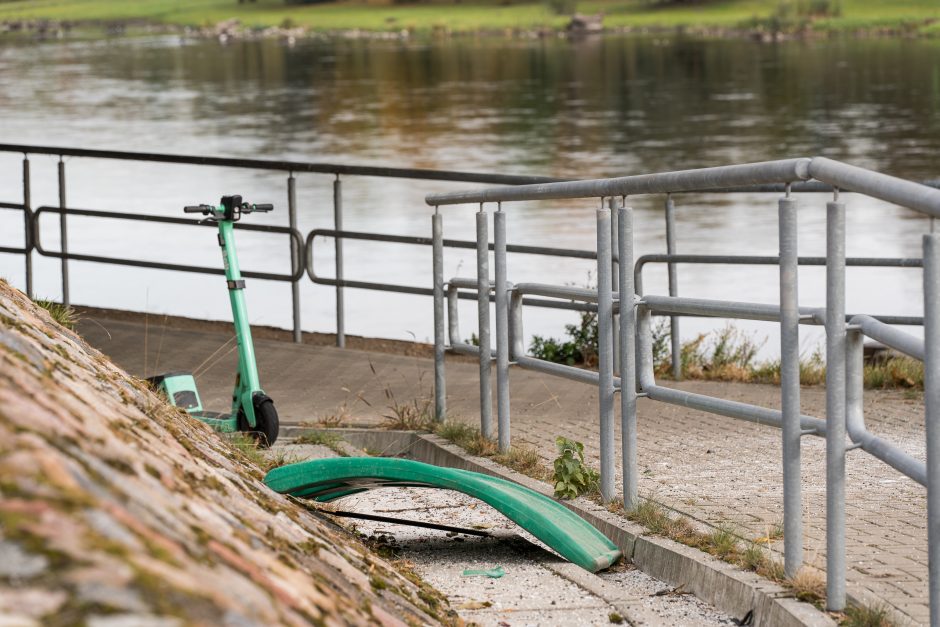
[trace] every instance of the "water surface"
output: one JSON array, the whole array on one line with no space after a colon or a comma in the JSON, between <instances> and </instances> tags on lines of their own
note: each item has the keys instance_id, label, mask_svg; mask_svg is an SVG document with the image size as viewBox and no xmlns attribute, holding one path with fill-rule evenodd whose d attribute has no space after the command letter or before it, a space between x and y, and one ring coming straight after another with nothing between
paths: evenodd
<instances>
[{"instance_id":1,"label":"water surface","mask_svg":"<svg viewBox=\"0 0 940 627\"><path fill-rule=\"evenodd\" d=\"M612 36L583 41L458 39L427 43L345 41L304 43L184 41L172 35L133 39L38 43L0 40L0 138L3 142L579 177L602 177L819 154L918 180L940 176L934 160L940 149L940 41L838 40L761 45L754 42ZM257 219L286 224L285 174L67 158L68 206L177 216L183 204L214 201L225 192L278 204L277 213ZM72 300L77 303L222 319L230 316L220 278L74 262L72 266ZM775 195L679 196L679 252L776 254ZM75 219L69 224L72 251L139 256L182 263L219 264L217 246L208 231ZM467 185L359 177L344 180L345 228L426 236L431 230L424 194ZM920 235L929 227L923 217L882 203L847 195L849 255L920 256ZM594 200L509 205L509 242L593 248ZM431 335L430 299L348 290L348 333L425 340ZM876 313L920 314L920 270L851 270L848 288L849 310ZM349 278L430 285L430 251L426 248L348 242L346 272ZM680 267L683 295L775 302L778 287L774 268ZM592 282L591 264L517 256L511 259L510 280L584 284ZM332 176L306 174L297 178L301 230L332 226ZM289 326L289 289L285 285L252 280L248 295L253 322ZM239 237L245 268L283 271L287 266L286 240L251 234ZM638 254L664 251L662 198L636 198ZM800 254L816 255L824 252L825 195L806 195L800 215ZM333 330L333 290L305 283L302 292L303 325L308 330ZM58 204L54 157L33 157L33 205ZM19 155L0 155L0 201L18 201L21 195ZM573 315L527 310L526 333L557 334ZM446 208L444 229L448 237L470 237L475 207ZM825 294L823 269L801 271L801 298L806 305L821 305ZM58 264L37 257L37 293L55 298L59 293ZM22 241L21 217L0 212L0 245ZM473 256L448 252L446 275L471 274ZM22 260L0 254L0 274L23 286ZM319 240L315 255L319 273L332 270L331 241ZM666 273L653 267L645 280L648 291L663 292ZM741 325L770 340L764 354L774 353L773 327ZM44 245L56 245L55 222L43 220ZM464 335L473 331L473 304L462 309ZM687 336L707 328L709 322L690 320L683 324ZM811 351L819 336L807 331L804 348Z\"/></svg>"}]
</instances>

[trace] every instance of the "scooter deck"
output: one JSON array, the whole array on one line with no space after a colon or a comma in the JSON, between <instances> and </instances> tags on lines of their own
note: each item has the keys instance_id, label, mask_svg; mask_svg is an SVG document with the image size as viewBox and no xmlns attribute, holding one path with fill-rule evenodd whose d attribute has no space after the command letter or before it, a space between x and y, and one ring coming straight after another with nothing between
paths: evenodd
<instances>
[{"instance_id":1,"label":"scooter deck","mask_svg":"<svg viewBox=\"0 0 940 627\"><path fill-rule=\"evenodd\" d=\"M232 433L238 431L238 423L237 416L218 412L204 411L198 411L194 412L189 412L191 416L207 424L215 430L224 433Z\"/></svg>"},{"instance_id":2,"label":"scooter deck","mask_svg":"<svg viewBox=\"0 0 940 627\"><path fill-rule=\"evenodd\" d=\"M264 482L275 491L297 497L326 502L351 494L383 487L422 487L455 490L476 498L489 504L568 560L593 573L609 567L619 559L621 552L610 540L587 522L553 499L513 482L475 472L441 467L406 459L371 457L347 457L314 460L278 467L265 475Z\"/></svg>"}]
</instances>

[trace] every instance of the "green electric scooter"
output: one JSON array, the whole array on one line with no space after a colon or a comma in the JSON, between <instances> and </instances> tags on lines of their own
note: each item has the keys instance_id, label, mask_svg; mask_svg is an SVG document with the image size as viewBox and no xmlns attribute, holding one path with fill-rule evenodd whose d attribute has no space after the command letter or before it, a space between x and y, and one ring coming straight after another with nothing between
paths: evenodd
<instances>
[{"instance_id":1,"label":"green electric scooter","mask_svg":"<svg viewBox=\"0 0 940 627\"><path fill-rule=\"evenodd\" d=\"M278 415L273 402L261 389L244 294L245 282L241 277L234 239L234 225L244 214L273 211L273 204L248 204L238 195L222 197L220 206L204 205L184 207L184 213L201 213L207 216L206 220L218 223L218 241L222 251L225 274L230 297L238 351L238 365L232 399L232 408L229 414L204 411L193 375L187 372L174 372L162 374L148 379L155 388L164 393L170 402L221 432L243 431L253 434L261 446L267 447L274 443L279 433Z\"/></svg>"}]
</instances>

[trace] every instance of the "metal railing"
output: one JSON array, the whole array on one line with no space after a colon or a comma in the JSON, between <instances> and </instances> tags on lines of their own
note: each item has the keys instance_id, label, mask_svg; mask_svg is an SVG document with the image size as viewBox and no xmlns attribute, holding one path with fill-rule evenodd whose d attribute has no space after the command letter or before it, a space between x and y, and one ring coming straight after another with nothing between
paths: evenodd
<instances>
[{"instance_id":1,"label":"metal railing","mask_svg":"<svg viewBox=\"0 0 940 627\"><path fill-rule=\"evenodd\" d=\"M287 172L288 226L238 224L239 229L288 235L291 274L245 272L245 276L292 283L293 340L300 341L299 283L305 271L312 282L335 288L337 345L345 345L344 288L434 296L435 412L441 418L446 412L445 350L479 355L481 378L481 428L505 449L510 443L509 364L600 386L602 496L614 498L613 395L621 393L624 505L634 507L637 497L635 404L638 396L781 427L783 440L786 572L792 575L803 561L799 482L800 438L809 434L827 438L827 603L835 610L845 605L844 501L845 439L928 488L932 621L937 625L940 588L940 478L940 432L935 423L940 407L940 337L938 332L940 263L934 235L924 236L924 259L845 258L844 205L838 198L839 190L861 193L935 216L940 215L938 181L916 184L825 159L798 159L590 181L572 181L550 178L302 162L173 155L0 144L0 153L22 153L23 203L0 202L0 208L24 212L24 246L0 246L0 253L24 255L27 292L32 296L32 253L60 259L63 301L69 303L69 260L221 275L218 268L76 253L69 250L68 219L91 218L199 226L195 220L68 208L64 156ZM713 316L773 321L781 326L781 411L679 391L656 384L651 364L651 315L670 316L674 377L679 378L680 353L679 316ZM342 176L370 176L502 185L506 187L429 196L430 205L480 203L474 241L444 239L441 213L434 211L431 238L343 231ZM684 255L676 253L676 195L686 193L743 193L785 193L778 205L780 256ZM862 412L861 349L865 336L926 362L928 463L923 464L866 429ZM494 242L489 242L488 215L482 203L595 197L610 204L597 210L597 250L508 245L503 207L494 212ZM542 361L525 354L522 311L525 305L598 312L600 343L598 372ZM925 316L871 316L844 312L845 266L924 268ZM678 297L678 264L777 265L780 272L780 306ZM349 279L344 276L343 241L347 239L432 247L434 267L432 288ZM598 290L531 283L510 284L507 277L507 257L511 252L597 261ZM799 324L819 324L827 329L827 420L799 414ZM666 254L633 258L633 210L616 202L638 194L665 194ZM333 174L333 229L314 229L303 238L297 227L296 176L300 173ZM827 206L827 257L797 257L795 192L834 192L835 198ZM58 206L32 209L30 154L58 155ZM827 266L826 308L812 309L798 307L797 270L799 265ZM477 277L443 281L443 248L476 250ZM477 300L479 348L460 339L457 299ZM650 262L668 265L668 296L644 295L641 272ZM316 238L333 238L336 274L330 279L316 274L312 256ZM48 251L41 244L40 219L43 214L59 216L60 251ZM495 425L491 413L490 369L493 361L489 303L496 301L495 347L497 412ZM920 325L926 320L925 342L886 325ZM634 301L620 311L620 294L632 294ZM489 254L493 253L496 280L489 279Z\"/></svg>"},{"instance_id":2,"label":"metal railing","mask_svg":"<svg viewBox=\"0 0 940 627\"><path fill-rule=\"evenodd\" d=\"M69 260L76 260L212 274L218 274L221 270L178 264L164 264L70 253L67 218L71 215L184 224L192 221L170 221L154 216L122 212L97 212L67 208L66 157L218 167L287 172L286 190L288 211L288 227L275 227L270 232L289 234L291 239L290 253L292 329L294 341L301 342L300 285L299 266L305 268L311 282L334 287L336 344L344 347L346 331L344 290L348 288L431 296L433 288L345 279L344 240L376 241L429 246L429 238L357 232L343 230L343 177L363 176L451 182L517 185L565 181L553 177L526 176L293 161L231 158L12 144L0 144L0 153L22 153L22 203L0 202L0 209L19 210L24 212L24 246L0 246L0 253L24 255L26 293L33 295L32 252L59 259L63 302L70 303ZM31 208L31 155L57 155L59 235L63 246L57 253L38 248L39 224ZM332 174L332 229L316 229L305 237L305 246L297 246L297 222L296 175L301 173ZM697 256L675 255L676 241L675 198L669 193L665 202L667 256L644 256L637 261L639 271L645 263L661 261L668 265L669 295L678 296L677 263L710 263ZM312 254L314 239L332 237L336 272L333 278L321 277L315 273ZM596 259L595 251L545 247L507 245L507 252L587 259ZM785 190L782 184L748 184L707 191L726 193L763 193ZM679 367L680 342L679 315L670 315L674 377L679 380L681 374ZM539 307L583 310L596 308L575 302L526 298L523 304ZM831 192L831 185L816 181L792 183L791 192ZM475 249L474 242L446 240L445 247ZM248 277L286 281L286 275L275 276L271 273L249 273ZM766 261L743 257L730 263L762 264ZM466 292L459 295L460 299L476 299L476 294ZM940 186L940 180L924 182L931 186ZM42 207L45 212L53 213L54 207ZM881 260L888 266L899 260ZM616 287L617 275L615 254L614 279Z\"/></svg>"},{"instance_id":3,"label":"metal railing","mask_svg":"<svg viewBox=\"0 0 940 627\"><path fill-rule=\"evenodd\" d=\"M130 213L68 208L65 157L235 168L287 172L286 188L288 215L288 227L237 224L240 229L287 234L291 237L290 256L292 269L290 276L256 272L245 273L246 277L291 282L292 329L294 342L301 342L300 283L305 269L314 282L335 286L337 346L345 346L345 319L344 288L348 286L379 290L381 284L358 285L344 282L343 238L358 238L361 234L343 231L343 206L342 177L356 176L412 179L416 180L515 185L559 181L555 178L407 168L396 168L296 161L251 159L152 153L14 144L0 144L0 153L22 153L22 203L0 202L0 209L18 210L24 213L24 246L0 246L0 253L23 254L25 267L25 291L32 297L34 273L32 263L32 252L60 259L62 302L70 305L69 260L75 260L220 275L221 269L178 264L167 264L72 253L69 249L68 216L77 216L175 224L197 225L197 221ZM311 267L307 268L304 244L297 227L296 174L313 173L333 175L332 214L336 273L335 283L315 278ZM58 207L42 207L35 212L32 208L31 155L50 155L59 157L57 172ZM48 251L39 245L39 212L59 214L60 251ZM387 286L404 293L424 293L399 286Z\"/></svg>"},{"instance_id":4,"label":"metal railing","mask_svg":"<svg viewBox=\"0 0 940 627\"><path fill-rule=\"evenodd\" d=\"M479 319L481 348L456 344L457 321L450 320L450 344L464 353L476 352L480 357L481 407L489 408L489 342L483 344L484 328L489 329L489 293L495 291L498 446L505 451L510 445L509 364L596 384L599 397L600 488L603 500L614 500L614 397L619 392L621 404L623 501L628 511L638 506L636 397L779 427L782 433L785 572L793 577L803 562L800 453L802 436L815 435L826 439L826 557L828 609L841 610L845 605L845 458L847 450L860 448L927 487L931 625L940 623L940 413L940 235L923 235L924 260L853 259L852 266L924 267L925 341L908 335L887 324L920 324L920 318L854 315L847 321L845 298L845 206L839 191L852 191L934 216L940 216L940 190L823 158L802 158L609 179L528 185L429 195L425 201L435 209L432 218L435 332L435 407L439 420L446 415L444 294L475 285L480 299ZM772 409L665 387L655 381L650 318L653 314L706 316L772 321L780 325L781 376L781 410ZM634 268L633 209L625 204L630 195L666 194L667 229L673 193L735 191L742 189L784 192L777 202L779 257L679 256L670 245L666 255L640 258ZM546 285L512 284L507 280L506 203L549 199L597 199L597 290ZM866 431L862 414L862 337L870 337L925 362L927 464L923 464L890 443ZM597 373L526 357L520 342L521 317L517 303L525 293L597 305L599 345ZM669 263L743 263L779 266L780 305L678 297L672 279L667 296L648 295L637 289L644 264L654 261ZM443 273L443 219L441 205L477 204L477 277L445 280ZM800 413L799 325L822 325L826 333L826 420ZM798 258L797 201L791 192L799 185L817 191L829 189L834 197L826 206L826 258ZM826 266L825 309L799 307L798 268L800 264ZM487 203L497 203L493 212L495 277L491 280L486 260L489 249ZM624 205L612 212L604 202L618 197ZM615 352L620 354L620 378L615 377ZM489 433L485 408L481 422L484 433Z\"/></svg>"}]
</instances>

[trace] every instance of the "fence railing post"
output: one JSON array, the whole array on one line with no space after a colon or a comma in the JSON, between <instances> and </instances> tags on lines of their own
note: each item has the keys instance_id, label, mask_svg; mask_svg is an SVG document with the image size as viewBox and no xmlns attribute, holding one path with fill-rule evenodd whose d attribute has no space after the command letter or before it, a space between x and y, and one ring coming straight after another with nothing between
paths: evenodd
<instances>
[{"instance_id":1,"label":"fence railing post","mask_svg":"<svg viewBox=\"0 0 940 627\"><path fill-rule=\"evenodd\" d=\"M338 284L335 289L336 311L336 345L341 348L345 348L346 343L345 332L344 288ZM338 173L334 179L333 188L334 230L341 231L343 227L342 182ZM334 239L335 269L335 275L338 282L342 282L344 274L343 239L337 235Z\"/></svg>"},{"instance_id":2,"label":"fence railing post","mask_svg":"<svg viewBox=\"0 0 940 627\"><path fill-rule=\"evenodd\" d=\"M442 217L435 206L435 212L432 216L432 252L434 332L434 374L435 420L442 421L446 418L445 346L444 299L443 258L443 240Z\"/></svg>"},{"instance_id":3,"label":"fence railing post","mask_svg":"<svg viewBox=\"0 0 940 627\"><path fill-rule=\"evenodd\" d=\"M65 164L61 156L58 165L58 189L60 213L60 250L62 254L61 263L62 300L62 304L67 306L70 304L69 283L68 250L67 222L65 210L66 210L66 189Z\"/></svg>"},{"instance_id":4,"label":"fence railing post","mask_svg":"<svg viewBox=\"0 0 940 627\"><path fill-rule=\"evenodd\" d=\"M598 383L600 438L600 489L602 500L608 502L614 499L614 422L613 350L612 289L611 213L601 198L601 206L597 211L597 311L598 333L598 366L599 376Z\"/></svg>"},{"instance_id":5,"label":"fence railing post","mask_svg":"<svg viewBox=\"0 0 940 627\"><path fill-rule=\"evenodd\" d=\"M32 257L33 243L31 209L31 197L30 164L28 155L24 155L22 166L23 190L24 222L24 237L26 252L24 256L25 266L25 286L27 295L31 298L33 297L33 284Z\"/></svg>"},{"instance_id":6,"label":"fence railing post","mask_svg":"<svg viewBox=\"0 0 940 627\"><path fill-rule=\"evenodd\" d=\"M924 290L925 364L924 394L926 409L926 439L928 546L930 626L940 625L940 290L940 234L923 235Z\"/></svg>"},{"instance_id":7,"label":"fence railing post","mask_svg":"<svg viewBox=\"0 0 940 627\"><path fill-rule=\"evenodd\" d=\"M508 452L511 441L509 371L509 298L507 280L506 231L506 215L500 203L494 215L494 242L495 288L497 371L497 397L498 447L501 452Z\"/></svg>"},{"instance_id":8,"label":"fence railing post","mask_svg":"<svg viewBox=\"0 0 940 627\"><path fill-rule=\"evenodd\" d=\"M619 256L619 209L621 205L619 197L611 197L608 202L608 206L611 211L611 235L612 265L611 269L612 275L612 288L614 292L619 292L620 287ZM621 369L621 358L619 349L620 341L620 336L619 313L614 313L613 318L613 338L612 342L613 350L613 371L615 376L619 374Z\"/></svg>"},{"instance_id":9,"label":"fence railing post","mask_svg":"<svg viewBox=\"0 0 940 627\"><path fill-rule=\"evenodd\" d=\"M493 439L491 369L490 298L488 215L481 206L476 215L477 284L479 367L479 380L481 427L481 432L485 438Z\"/></svg>"},{"instance_id":10,"label":"fence railing post","mask_svg":"<svg viewBox=\"0 0 940 627\"><path fill-rule=\"evenodd\" d=\"M670 318L670 331L672 366L673 378L678 381L682 376L680 327L679 316L673 314ZM671 194L667 194L665 204L666 247L668 256L676 254L676 241L675 206ZM678 296L677 268L676 264L670 261L667 265L668 279L668 290L669 296Z\"/></svg>"},{"instance_id":11,"label":"fence railing post","mask_svg":"<svg viewBox=\"0 0 940 627\"><path fill-rule=\"evenodd\" d=\"M300 305L300 279L296 279L291 282L292 311L293 333L293 341L296 343L302 343L302 335ZM287 180L289 228L297 230L296 184L296 180L291 172ZM290 247L291 253L291 268L292 272L301 259L300 253L291 237Z\"/></svg>"},{"instance_id":12,"label":"fence railing post","mask_svg":"<svg viewBox=\"0 0 940 627\"><path fill-rule=\"evenodd\" d=\"M620 329L619 340L621 391L622 469L623 477L623 501L625 510L629 512L634 510L638 503L636 385L635 371L636 367L635 345L636 323L636 315L634 303L635 290L633 272L634 245L633 232L633 207L622 206L618 211L618 221L619 325Z\"/></svg>"},{"instance_id":13,"label":"fence railing post","mask_svg":"<svg viewBox=\"0 0 940 627\"><path fill-rule=\"evenodd\" d=\"M803 553L801 490L801 452L799 330L797 201L788 196L778 201L779 239L779 272L781 351L782 463L783 471L784 523L784 569L787 577L794 577L802 565Z\"/></svg>"},{"instance_id":14,"label":"fence railing post","mask_svg":"<svg viewBox=\"0 0 940 627\"><path fill-rule=\"evenodd\" d=\"M827 255L826 332L827 336L826 367L826 483L827 505L826 539L827 609L840 612L845 606L845 420L845 355L846 333L845 306L845 205L837 201L827 203Z\"/></svg>"}]
</instances>

